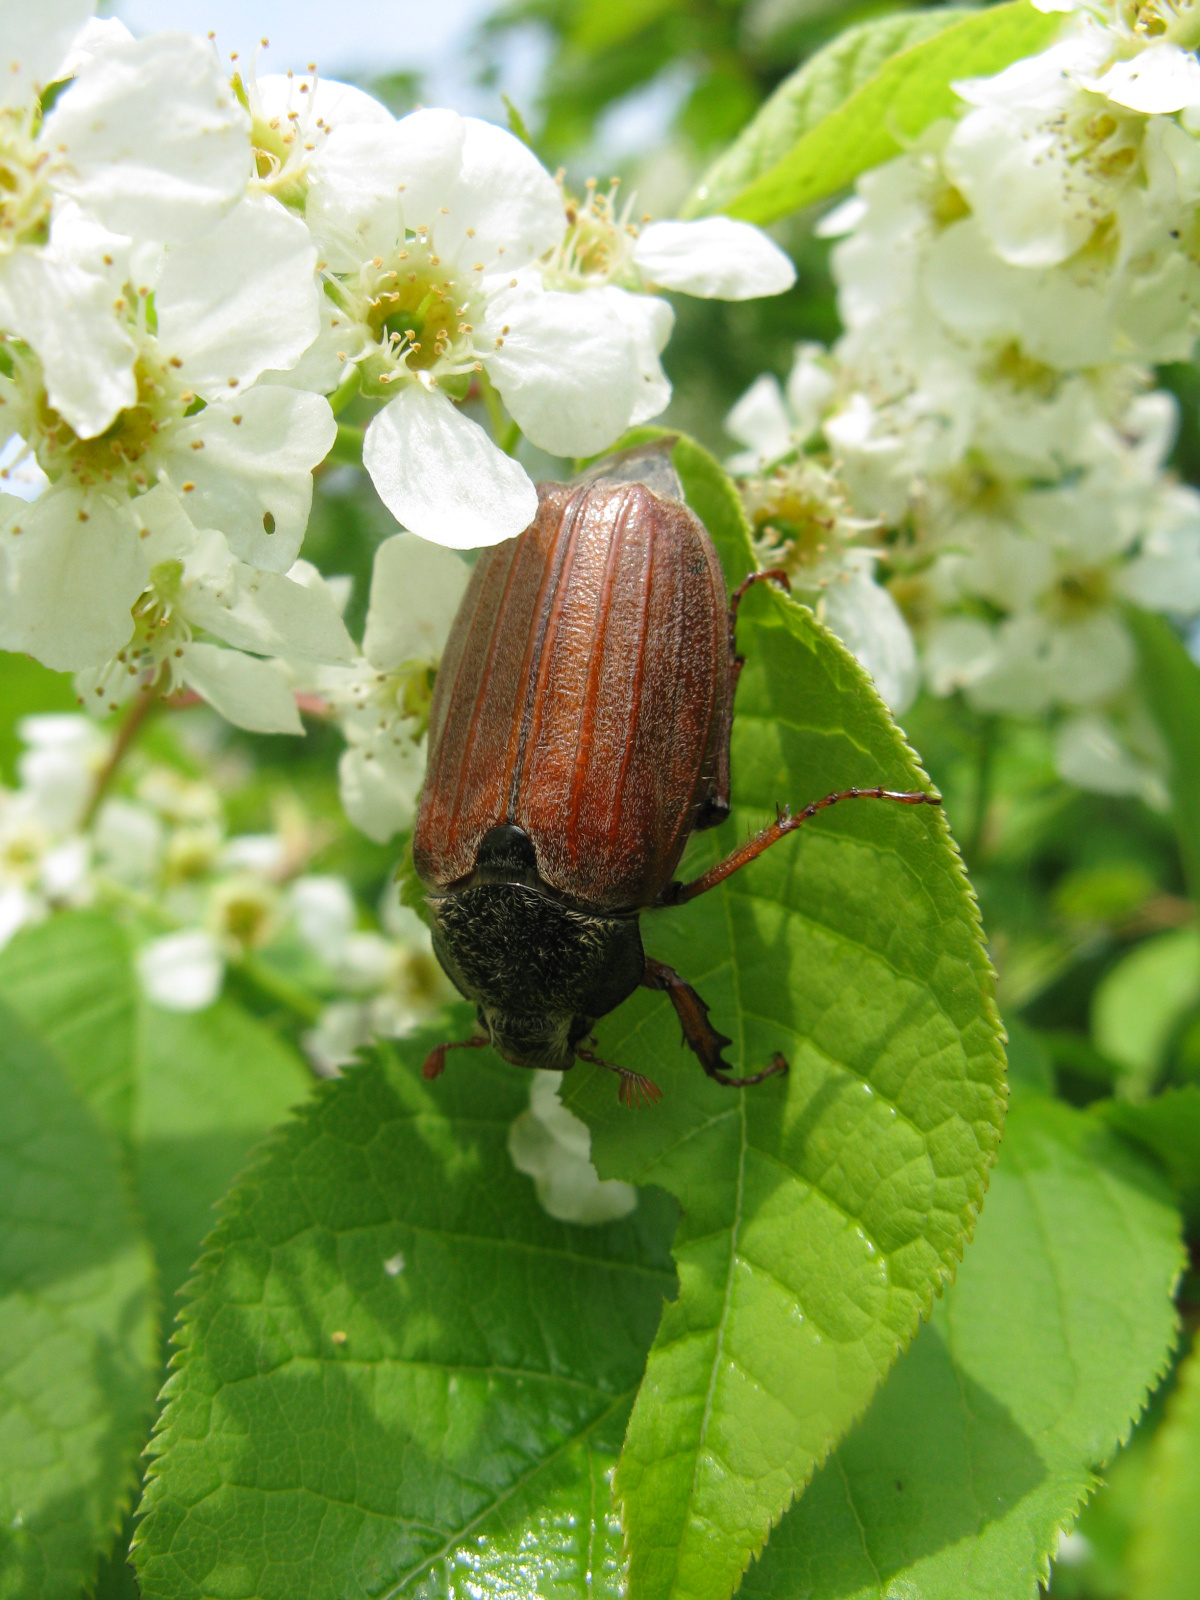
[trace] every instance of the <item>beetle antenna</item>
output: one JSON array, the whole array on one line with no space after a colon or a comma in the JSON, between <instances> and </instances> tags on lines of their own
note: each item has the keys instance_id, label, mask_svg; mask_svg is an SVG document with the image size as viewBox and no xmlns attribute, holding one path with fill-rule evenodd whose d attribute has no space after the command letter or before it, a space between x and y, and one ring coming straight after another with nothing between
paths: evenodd
<instances>
[{"instance_id":1,"label":"beetle antenna","mask_svg":"<svg viewBox=\"0 0 1200 1600\"><path fill-rule=\"evenodd\" d=\"M577 1057L589 1063L606 1069L617 1074L621 1080L618 1089L618 1101L630 1109L656 1104L662 1099L662 1091L652 1080L632 1070L604 1060L590 1051L576 1048Z\"/></svg>"},{"instance_id":2,"label":"beetle antenna","mask_svg":"<svg viewBox=\"0 0 1200 1600\"><path fill-rule=\"evenodd\" d=\"M858 799L886 800L909 806L921 805L942 806L942 796L921 791L895 791L877 787L865 789L853 788L831 794L810 803L794 816L787 806L777 807L776 821L763 828L727 857L698 878L686 883L673 882L666 885L654 903L656 907L671 906L690 900L714 887L755 859L771 846L798 828L818 812L845 800Z\"/></svg>"}]
</instances>

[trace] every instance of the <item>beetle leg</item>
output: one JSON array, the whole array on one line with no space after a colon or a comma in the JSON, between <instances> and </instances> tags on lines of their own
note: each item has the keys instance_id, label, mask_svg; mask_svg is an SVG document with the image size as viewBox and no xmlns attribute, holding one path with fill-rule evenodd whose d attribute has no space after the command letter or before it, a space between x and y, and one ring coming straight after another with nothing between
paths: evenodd
<instances>
[{"instance_id":1,"label":"beetle leg","mask_svg":"<svg viewBox=\"0 0 1200 1600\"><path fill-rule=\"evenodd\" d=\"M577 1048L576 1053L578 1058L616 1073L620 1078L618 1096L620 1103L632 1109L642 1105L656 1104L661 1100L662 1091L652 1080L632 1070L604 1060L590 1051Z\"/></svg>"},{"instance_id":2,"label":"beetle leg","mask_svg":"<svg viewBox=\"0 0 1200 1600\"><path fill-rule=\"evenodd\" d=\"M717 1031L709 1019L709 1008L700 995L666 964L647 958L643 986L666 992L680 1020L684 1041L696 1055L708 1076L728 1087L745 1087L755 1085L774 1075L788 1073L788 1064L777 1051L768 1066L758 1073L738 1078L732 1075L722 1053L732 1041Z\"/></svg>"},{"instance_id":3,"label":"beetle leg","mask_svg":"<svg viewBox=\"0 0 1200 1600\"><path fill-rule=\"evenodd\" d=\"M794 816L786 806L778 810L776 821L766 826L723 860L696 879L683 883L673 881L665 886L654 903L658 907L675 905L690 900L714 887L755 859L771 846L798 828L819 811L847 799L880 799L911 806L926 804L937 806L942 804L942 796L921 791L894 791L878 787L867 789L853 788L828 795L808 805Z\"/></svg>"},{"instance_id":4,"label":"beetle leg","mask_svg":"<svg viewBox=\"0 0 1200 1600\"><path fill-rule=\"evenodd\" d=\"M456 1048L484 1048L491 1042L486 1038L478 1035L464 1041L454 1041L438 1045L429 1053L422 1070L423 1078L430 1081L439 1077L444 1072L446 1051Z\"/></svg>"},{"instance_id":5,"label":"beetle leg","mask_svg":"<svg viewBox=\"0 0 1200 1600\"><path fill-rule=\"evenodd\" d=\"M790 584L787 573L781 568L752 572L737 587L730 598L728 613L729 680L722 725L717 748L717 768L712 791L704 803L694 826L694 832L717 825L728 817L730 806L730 746L737 685L744 662L737 649L736 629L738 608L745 593L755 582L770 581L776 583L790 593Z\"/></svg>"}]
</instances>

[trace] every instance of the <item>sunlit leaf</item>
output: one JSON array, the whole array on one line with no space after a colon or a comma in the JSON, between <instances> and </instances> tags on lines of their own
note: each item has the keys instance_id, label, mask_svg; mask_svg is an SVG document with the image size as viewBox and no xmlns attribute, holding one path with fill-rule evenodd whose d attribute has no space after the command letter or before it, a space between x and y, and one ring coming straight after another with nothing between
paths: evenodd
<instances>
[{"instance_id":1,"label":"sunlit leaf","mask_svg":"<svg viewBox=\"0 0 1200 1600\"><path fill-rule=\"evenodd\" d=\"M884 1593L912 1600L1033 1600L1063 1528L1069 1526L1168 1364L1177 1324L1171 1295L1183 1261L1177 1217L1153 1171L1095 1118L1030 1091L1021 1091L1010 1111L1000 1158L975 1238L953 1286L869 1410L780 1526L740 1592L749 1600L876 1600Z\"/></svg>"},{"instance_id":2,"label":"sunlit leaf","mask_svg":"<svg viewBox=\"0 0 1200 1600\"><path fill-rule=\"evenodd\" d=\"M682 1292L665 1315L634 1410L615 1485L631 1556L630 1597L727 1597L778 1517L854 1420L956 1266L982 1198L1001 1123L1003 1057L974 903L940 811L866 802L840 807L690 907L645 917L645 947L697 986L733 1045L727 1056L737 1071L752 1071L782 1049L791 1074L740 1093L710 1082L680 1045L676 1016L662 997L642 991L598 1027L601 1056L649 1075L665 1090L662 1105L636 1116L617 1106L611 1077L597 1069L575 1069L563 1097L591 1126L600 1174L663 1187L679 1197L683 1218L675 1246ZM928 784L855 661L801 608L759 587L744 601L738 642L745 659L733 729L734 814L724 828L693 840L683 877L713 861L776 811L852 784L917 788ZM686 441L674 453L687 495L703 511L731 579L749 565L745 519L716 462Z\"/></svg>"},{"instance_id":3,"label":"sunlit leaf","mask_svg":"<svg viewBox=\"0 0 1200 1600\"><path fill-rule=\"evenodd\" d=\"M950 85L959 78L990 75L1048 45L1062 24L1061 16L1038 13L1027 0L1011 1L970 14L927 37L927 24L906 19L918 41L901 48L899 18L864 25L857 47L838 41L816 56L785 83L696 192L691 212L717 211L764 225L845 188L861 173L897 155L929 125L961 105ZM865 80L856 65L860 48L864 64L887 57ZM792 143L785 143L789 122L797 129Z\"/></svg>"},{"instance_id":4,"label":"sunlit leaf","mask_svg":"<svg viewBox=\"0 0 1200 1600\"><path fill-rule=\"evenodd\" d=\"M874 78L885 61L948 28L969 13L948 7L887 15L850 27L800 65L775 91L732 145L709 167L683 209L683 216L722 213L757 179L774 168L793 150L798 141L844 104L853 93Z\"/></svg>"},{"instance_id":5,"label":"sunlit leaf","mask_svg":"<svg viewBox=\"0 0 1200 1600\"><path fill-rule=\"evenodd\" d=\"M94 1573L98 1556L111 1541L136 1482L136 1464L150 1416L158 1363L153 1259L135 1221L116 1149L52 1055L7 1009L0 1008L0 1400L0 1594L11 1600L75 1600Z\"/></svg>"},{"instance_id":6,"label":"sunlit leaf","mask_svg":"<svg viewBox=\"0 0 1200 1600\"><path fill-rule=\"evenodd\" d=\"M136 1551L143 1596L353 1594L619 1595L622 1549L607 1485L664 1296L674 1285L667 1247L675 1212L666 1197L646 1197L630 1219L598 1228L572 1228L548 1218L507 1156L508 1127L527 1103L528 1075L484 1052L431 1086L417 1072L431 1038L400 1047L404 1064L362 1066L318 1093L231 1194L186 1309Z\"/></svg>"}]
</instances>

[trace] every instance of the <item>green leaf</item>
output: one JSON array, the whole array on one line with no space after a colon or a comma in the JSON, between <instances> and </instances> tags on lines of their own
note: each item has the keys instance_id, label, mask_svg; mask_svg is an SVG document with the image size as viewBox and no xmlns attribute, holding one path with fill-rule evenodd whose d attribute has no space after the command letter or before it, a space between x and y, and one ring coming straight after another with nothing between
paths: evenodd
<instances>
[{"instance_id":1,"label":"green leaf","mask_svg":"<svg viewBox=\"0 0 1200 1600\"><path fill-rule=\"evenodd\" d=\"M997 1146L1003 1110L1003 1053L975 904L940 810L866 802L840 806L692 905L643 919L645 946L700 989L717 1027L735 1039L728 1056L736 1071L753 1071L782 1049L791 1075L739 1092L709 1081L679 1042L679 1026L665 998L642 990L597 1028L602 1057L650 1075L664 1090L663 1104L637 1116L619 1107L607 1072L574 1068L563 1097L590 1124L599 1172L675 1193L684 1216L675 1245L681 1295L666 1311L635 1406L614 1487L630 1549L630 1599L727 1597L776 1520L861 1410L953 1271L974 1223ZM760 586L745 597L738 642L745 659L733 728L734 813L722 829L693 839L681 877L701 871L776 812L852 784L927 787L926 779L857 664L805 609ZM700 500L731 580L749 556L737 497L717 493L723 473L694 443L674 452L688 494Z\"/></svg>"},{"instance_id":2,"label":"green leaf","mask_svg":"<svg viewBox=\"0 0 1200 1600\"><path fill-rule=\"evenodd\" d=\"M1148 1094L1163 1063L1171 1037L1184 1016L1200 997L1200 934L1193 928L1182 928L1146 939L1137 945L1108 972L1094 991L1091 1007L1091 1028L1096 1047L1122 1070L1117 1084L1122 1093L1135 1099Z\"/></svg>"},{"instance_id":3,"label":"green leaf","mask_svg":"<svg viewBox=\"0 0 1200 1600\"><path fill-rule=\"evenodd\" d=\"M1152 1170L1095 1118L1027 1090L1015 1097L986 1207L955 1283L867 1413L782 1523L740 1592L748 1600L876 1600L885 1593L910 1600L1033 1600L1063 1528L1068 1527L1097 1481L1095 1470L1114 1455L1168 1362L1177 1324L1171 1294L1183 1261L1176 1216Z\"/></svg>"},{"instance_id":4,"label":"green leaf","mask_svg":"<svg viewBox=\"0 0 1200 1600\"><path fill-rule=\"evenodd\" d=\"M571 31L571 43L581 51L592 54L611 48L632 37L676 7L676 0L586 0L578 10Z\"/></svg>"},{"instance_id":5,"label":"green leaf","mask_svg":"<svg viewBox=\"0 0 1200 1600\"><path fill-rule=\"evenodd\" d=\"M232 1001L224 998L203 1012L174 1014L148 1005L139 995L124 930L111 918L98 912L64 913L21 931L0 954L0 996L57 1051L76 1087L99 1117L128 1144L138 1198L157 1258L168 1317L174 1312L174 1298L214 1221L213 1207L246 1162L250 1149L309 1091L313 1078L294 1051Z\"/></svg>"},{"instance_id":6,"label":"green leaf","mask_svg":"<svg viewBox=\"0 0 1200 1600\"><path fill-rule=\"evenodd\" d=\"M1200 736L1200 671L1171 625L1164 618L1129 607L1125 615L1138 647L1140 681L1151 710L1170 752L1173 811L1192 899L1200 901Z\"/></svg>"},{"instance_id":7,"label":"green leaf","mask_svg":"<svg viewBox=\"0 0 1200 1600\"><path fill-rule=\"evenodd\" d=\"M0 1008L0 1424L0 1593L8 1600L74 1600L94 1574L98 1556L112 1538L136 1480L135 1466L153 1401L158 1355L152 1256L135 1225L116 1152L50 1052L27 1032L13 1012Z\"/></svg>"},{"instance_id":8,"label":"green leaf","mask_svg":"<svg viewBox=\"0 0 1200 1600\"><path fill-rule=\"evenodd\" d=\"M1042 50L1061 28L1061 16L1038 13L1027 0L1013 0L972 14L892 55L864 82L854 75L854 50L838 55L839 42L829 47L780 88L733 150L746 146L741 157L725 156L714 174L725 196L719 207L725 214L765 225L846 187L861 173L896 156L937 119L952 115L960 104L950 84L956 79L994 74L1016 60ZM796 99L797 139L781 153L788 112L783 103L790 84ZM840 81L853 90L832 110L815 120L825 102L838 100ZM824 61L832 79L827 87L817 85L820 61ZM754 162L755 143L760 138L765 159L761 167ZM710 194L701 203L709 213L719 208ZM734 190L732 173L740 177L744 186ZM878 46L885 49L888 34L882 34ZM728 161L731 177L721 172Z\"/></svg>"},{"instance_id":9,"label":"green leaf","mask_svg":"<svg viewBox=\"0 0 1200 1600\"><path fill-rule=\"evenodd\" d=\"M186 1308L135 1549L144 1597L445 1593L466 1600L484 1587L520 1596L619 1594L620 1540L606 1485L672 1273L667 1246L676 1213L665 1196L646 1196L631 1218L597 1228L571 1228L546 1216L506 1153L509 1125L527 1104L528 1075L482 1052L432 1085L422 1082L418 1068L434 1037L399 1046L402 1062L370 1063L323 1087L232 1191Z\"/></svg>"},{"instance_id":10,"label":"green leaf","mask_svg":"<svg viewBox=\"0 0 1200 1600\"><path fill-rule=\"evenodd\" d=\"M124 1141L130 1137L135 1094L134 1041L137 1018L137 1000L127 940L122 929L108 917L94 912L64 913L22 930L0 953L0 994L34 1032L53 1048L77 1090L103 1124Z\"/></svg>"},{"instance_id":11,"label":"green leaf","mask_svg":"<svg viewBox=\"0 0 1200 1600\"><path fill-rule=\"evenodd\" d=\"M1133 1580L1131 1600L1193 1600L1200 1591L1200 1539L1196 1536L1200 1521L1200 1342L1179 1369L1177 1389L1171 1400L1166 1419L1152 1446L1151 1464L1142 1507L1142 1526L1131 1555Z\"/></svg>"},{"instance_id":12,"label":"green leaf","mask_svg":"<svg viewBox=\"0 0 1200 1600\"><path fill-rule=\"evenodd\" d=\"M1189 1085L1180 1088L1169 1088L1154 1098L1141 1102L1118 1100L1100 1102L1095 1109L1112 1126L1149 1152L1159 1161L1179 1198L1190 1233L1200 1233L1200 1087Z\"/></svg>"},{"instance_id":13,"label":"green leaf","mask_svg":"<svg viewBox=\"0 0 1200 1600\"><path fill-rule=\"evenodd\" d=\"M722 213L759 177L776 167L793 149L800 140L840 107L857 90L874 78L886 60L945 30L971 13L948 7L927 11L894 13L850 27L810 57L783 81L731 146L708 169L681 212L685 216Z\"/></svg>"},{"instance_id":14,"label":"green leaf","mask_svg":"<svg viewBox=\"0 0 1200 1600\"><path fill-rule=\"evenodd\" d=\"M79 702L70 673L55 673L28 656L0 650L0 782L15 783L17 761L23 747L16 730L18 722L26 715L42 712L78 711Z\"/></svg>"},{"instance_id":15,"label":"green leaf","mask_svg":"<svg viewBox=\"0 0 1200 1600\"><path fill-rule=\"evenodd\" d=\"M223 998L201 1012L176 1014L143 1003L139 1021L137 1070L139 1089L134 1155L138 1196L159 1264L165 1305L173 1316L176 1296L215 1221L214 1207L244 1166L253 1147L312 1091L313 1077L294 1051L232 1000Z\"/></svg>"}]
</instances>

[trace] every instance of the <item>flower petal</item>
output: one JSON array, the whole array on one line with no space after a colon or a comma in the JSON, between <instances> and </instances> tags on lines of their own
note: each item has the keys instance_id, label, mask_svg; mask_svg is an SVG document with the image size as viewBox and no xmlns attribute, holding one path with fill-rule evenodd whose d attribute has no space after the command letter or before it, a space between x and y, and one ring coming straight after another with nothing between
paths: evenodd
<instances>
[{"instance_id":1,"label":"flower petal","mask_svg":"<svg viewBox=\"0 0 1200 1600\"><path fill-rule=\"evenodd\" d=\"M342 806L352 824L377 843L385 843L395 834L411 826L425 770L425 748L404 737L395 742L380 739L365 745L346 748L339 761L339 792Z\"/></svg>"},{"instance_id":2,"label":"flower petal","mask_svg":"<svg viewBox=\"0 0 1200 1600\"><path fill-rule=\"evenodd\" d=\"M35 3L12 0L3 9L3 71L0 75L0 109L30 104L59 75L73 40L94 11L94 0L39 0Z\"/></svg>"},{"instance_id":3,"label":"flower petal","mask_svg":"<svg viewBox=\"0 0 1200 1600\"><path fill-rule=\"evenodd\" d=\"M159 344L164 354L179 361L182 380L209 401L248 385L267 369L287 369L318 336L320 299L314 275L318 253L303 222L270 197L252 192L199 240L168 248L155 292Z\"/></svg>"},{"instance_id":4,"label":"flower petal","mask_svg":"<svg viewBox=\"0 0 1200 1600\"><path fill-rule=\"evenodd\" d=\"M970 112L958 125L943 154L944 169L975 212L978 222L1002 260L1021 267L1045 267L1064 261L1084 245L1094 229L1097 183L1089 180L1055 122L1034 111L987 107Z\"/></svg>"},{"instance_id":5,"label":"flower petal","mask_svg":"<svg viewBox=\"0 0 1200 1600\"><path fill-rule=\"evenodd\" d=\"M112 238L73 211L55 218L48 247L40 250L18 249L4 260L0 273L0 319L31 346L41 360L48 401L81 437L90 438L104 431L120 410L135 403L137 391L133 370L135 347L113 310L115 291L99 259L91 261L96 240Z\"/></svg>"},{"instance_id":6,"label":"flower petal","mask_svg":"<svg viewBox=\"0 0 1200 1600\"><path fill-rule=\"evenodd\" d=\"M765 233L750 224L721 216L691 221L668 221L649 224L638 238L633 251L635 264L648 280L660 286L705 298L741 300L782 293L792 286L797 276L791 259Z\"/></svg>"},{"instance_id":7,"label":"flower petal","mask_svg":"<svg viewBox=\"0 0 1200 1600\"><path fill-rule=\"evenodd\" d=\"M1171 114L1188 107L1200 104L1200 62L1193 53L1167 41L1158 41L1130 59L1116 62L1094 85L1095 89L1117 105L1145 114Z\"/></svg>"},{"instance_id":8,"label":"flower petal","mask_svg":"<svg viewBox=\"0 0 1200 1600\"><path fill-rule=\"evenodd\" d=\"M432 224L437 253L448 259L460 259L466 267L480 264L485 272L516 269L531 264L560 240L566 225L561 195L557 185L529 148L507 131L473 117L463 118L462 167L456 183L441 196L436 214L418 214L406 196L406 216L410 227L422 221Z\"/></svg>"},{"instance_id":9,"label":"flower petal","mask_svg":"<svg viewBox=\"0 0 1200 1600\"><path fill-rule=\"evenodd\" d=\"M358 653L326 588L308 588L284 575L233 562L230 583L187 585L181 604L187 619L228 644L249 653L331 663L350 663Z\"/></svg>"},{"instance_id":10,"label":"flower petal","mask_svg":"<svg viewBox=\"0 0 1200 1600\"><path fill-rule=\"evenodd\" d=\"M59 98L40 135L44 148L62 154L52 177L57 189L73 197L115 231L152 239L181 239L202 233L240 198L250 177L249 120L226 81L214 51L201 39L183 34L166 33L114 44L85 68Z\"/></svg>"},{"instance_id":11,"label":"flower petal","mask_svg":"<svg viewBox=\"0 0 1200 1600\"><path fill-rule=\"evenodd\" d=\"M405 224L416 226L409 214L411 185L414 199L420 200L428 189L446 191L457 179L461 154L461 120L453 113L425 113L427 135L414 153L412 140L405 137L404 122L385 125L346 123L335 129L313 155L308 167L309 188L305 214L307 223L322 244L322 254L334 270L352 271L374 255L391 256L403 238Z\"/></svg>"},{"instance_id":12,"label":"flower petal","mask_svg":"<svg viewBox=\"0 0 1200 1600\"><path fill-rule=\"evenodd\" d=\"M590 1133L586 1125L562 1105L559 1095L562 1074L540 1071L532 1076L529 1108L514 1120L509 1130L508 1147L513 1166L534 1179L539 1202L550 1216L586 1226L614 1220L633 1211L637 1204L637 1189L623 1180L601 1180L590 1158Z\"/></svg>"},{"instance_id":13,"label":"flower petal","mask_svg":"<svg viewBox=\"0 0 1200 1600\"><path fill-rule=\"evenodd\" d=\"M369 423L362 458L382 501L402 525L421 537L458 550L494 544L523 532L537 512L537 492L522 467L496 447L481 427L462 415L443 394L412 385L395 398Z\"/></svg>"},{"instance_id":14,"label":"flower petal","mask_svg":"<svg viewBox=\"0 0 1200 1600\"><path fill-rule=\"evenodd\" d=\"M581 456L604 449L628 426L638 395L638 361L634 341L604 293L543 291L526 284L492 299L483 319L477 348L488 351L483 361L510 412L532 444L559 456Z\"/></svg>"},{"instance_id":15,"label":"flower petal","mask_svg":"<svg viewBox=\"0 0 1200 1600\"><path fill-rule=\"evenodd\" d=\"M137 955L136 965L142 988L151 1002L166 1009L186 1012L204 1009L216 999L221 989L224 973L224 958L213 936L202 929L187 929L160 938L143 947Z\"/></svg>"},{"instance_id":16,"label":"flower petal","mask_svg":"<svg viewBox=\"0 0 1200 1600\"><path fill-rule=\"evenodd\" d=\"M915 646L908 625L891 595L873 580L873 554L864 550L846 552L846 561L853 564L842 580L835 579L823 591L825 621L870 674L882 699L893 713L899 715L913 702L920 682Z\"/></svg>"},{"instance_id":17,"label":"flower petal","mask_svg":"<svg viewBox=\"0 0 1200 1600\"><path fill-rule=\"evenodd\" d=\"M255 80L261 113L268 122L277 116L283 122L293 110L300 113L300 121L315 124L318 118L330 132L343 124L370 123L379 126L395 122L392 113L377 99L354 85L320 77L315 80L308 74L267 74Z\"/></svg>"},{"instance_id":18,"label":"flower petal","mask_svg":"<svg viewBox=\"0 0 1200 1600\"><path fill-rule=\"evenodd\" d=\"M660 414L670 401L672 387L658 358L669 339L674 326L674 310L667 301L657 296L631 293L611 285L601 291L625 327L631 339L637 368L635 401L628 425L637 426Z\"/></svg>"},{"instance_id":19,"label":"flower petal","mask_svg":"<svg viewBox=\"0 0 1200 1600\"><path fill-rule=\"evenodd\" d=\"M464 561L444 548L407 532L386 539L375 552L369 605L362 651L373 666L388 672L407 661L438 662L471 573Z\"/></svg>"},{"instance_id":20,"label":"flower petal","mask_svg":"<svg viewBox=\"0 0 1200 1600\"><path fill-rule=\"evenodd\" d=\"M73 487L54 488L32 504L0 496L5 516L0 538L0 648L27 652L55 670L80 670L107 662L128 640L132 631L130 609L145 587L149 571L131 517L97 497L87 500Z\"/></svg>"},{"instance_id":21,"label":"flower petal","mask_svg":"<svg viewBox=\"0 0 1200 1600\"><path fill-rule=\"evenodd\" d=\"M312 470L326 456L336 437L336 423L325 398L270 384L250 389L233 402L211 405L189 420L172 436L169 466L171 484L195 525L221 528L235 554L255 566L278 572L286 571L299 553L312 500Z\"/></svg>"},{"instance_id":22,"label":"flower petal","mask_svg":"<svg viewBox=\"0 0 1200 1600\"><path fill-rule=\"evenodd\" d=\"M235 650L194 642L185 646L181 665L183 680L207 701L226 720L251 732L303 734L303 728L293 695L290 676L281 662L259 659Z\"/></svg>"},{"instance_id":23,"label":"flower petal","mask_svg":"<svg viewBox=\"0 0 1200 1600\"><path fill-rule=\"evenodd\" d=\"M725 420L725 431L740 443L749 447L746 455L739 458L739 470L752 472L794 450L790 419L778 379L772 374L764 373L759 376L732 407Z\"/></svg>"}]
</instances>

